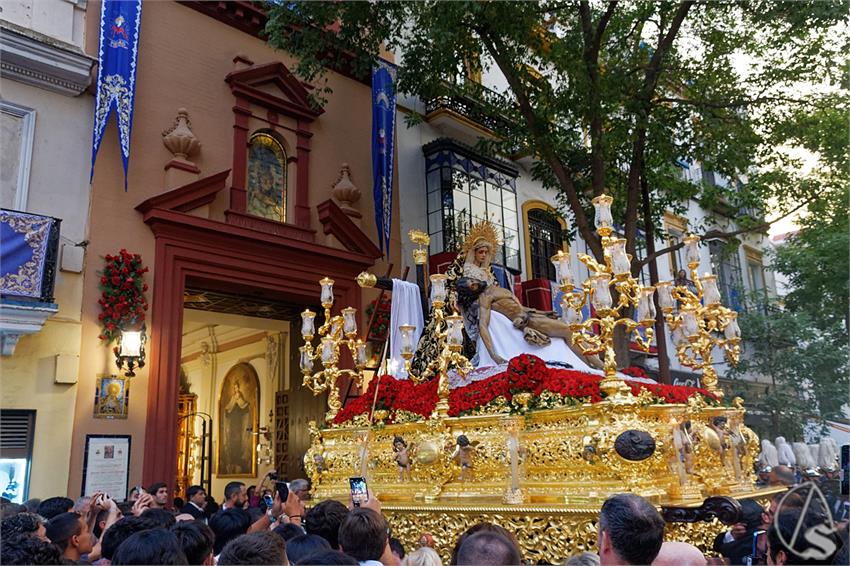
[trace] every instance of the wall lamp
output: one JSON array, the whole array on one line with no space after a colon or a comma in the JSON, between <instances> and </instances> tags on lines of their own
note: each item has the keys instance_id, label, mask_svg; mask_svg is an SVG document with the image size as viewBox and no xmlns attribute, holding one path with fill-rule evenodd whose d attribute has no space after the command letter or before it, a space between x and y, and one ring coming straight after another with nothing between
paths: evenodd
<instances>
[{"instance_id":1,"label":"wall lamp","mask_svg":"<svg viewBox=\"0 0 850 566\"><path fill-rule=\"evenodd\" d=\"M134 367L142 368L145 364L145 358L146 328L143 323L140 330L122 330L119 345L115 350L116 360L116 364L120 372L126 366L125 376L130 377L135 376Z\"/></svg>"}]
</instances>

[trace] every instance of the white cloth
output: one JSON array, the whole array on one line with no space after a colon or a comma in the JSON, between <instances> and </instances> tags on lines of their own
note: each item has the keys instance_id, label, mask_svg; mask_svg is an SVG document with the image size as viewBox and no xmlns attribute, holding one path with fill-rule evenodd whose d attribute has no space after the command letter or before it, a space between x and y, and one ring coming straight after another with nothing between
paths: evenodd
<instances>
[{"instance_id":1,"label":"white cloth","mask_svg":"<svg viewBox=\"0 0 850 566\"><path fill-rule=\"evenodd\" d=\"M791 467L795 466L797 462L793 451L791 447L787 442L785 438L780 436L775 439L775 446L778 454L779 464Z\"/></svg>"},{"instance_id":2,"label":"white cloth","mask_svg":"<svg viewBox=\"0 0 850 566\"><path fill-rule=\"evenodd\" d=\"M539 346L530 344L525 341L522 330L515 328L510 319L498 312L491 310L488 328L495 353L508 361L513 358L524 353L534 355L547 362L560 362L570 364L575 370L595 374L603 374L600 370L593 369L581 358L567 346L563 339L554 337L548 346ZM477 344L477 351L479 358L478 367L493 366L497 365L488 352L483 340L479 337Z\"/></svg>"},{"instance_id":3,"label":"white cloth","mask_svg":"<svg viewBox=\"0 0 850 566\"><path fill-rule=\"evenodd\" d=\"M413 344L415 350L424 327L424 319L420 297L420 290L417 284L393 278L393 284L390 329L390 352L388 372L399 379L407 379L408 375L404 368L404 360L401 355L401 337L398 327L404 325L412 325L416 327L413 333Z\"/></svg>"}]
</instances>

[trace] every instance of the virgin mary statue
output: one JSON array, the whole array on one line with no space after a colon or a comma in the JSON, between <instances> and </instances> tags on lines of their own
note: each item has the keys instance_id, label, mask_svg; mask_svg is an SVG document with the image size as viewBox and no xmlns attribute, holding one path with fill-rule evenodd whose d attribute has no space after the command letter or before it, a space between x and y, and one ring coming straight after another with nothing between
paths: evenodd
<instances>
[{"instance_id":1,"label":"virgin mary statue","mask_svg":"<svg viewBox=\"0 0 850 566\"><path fill-rule=\"evenodd\" d=\"M476 342L476 356L471 362L477 367L501 364L518 355L528 353L536 355L545 361L554 361L567 364L577 370L590 371L594 368L601 369L602 365L597 356L583 356L572 343L570 327L553 312L524 307L512 292L498 286L490 267L492 258L499 245L498 235L494 225L488 221L482 221L472 226L460 252L464 259L463 275L456 283L458 302L463 314L465 330L471 339Z\"/></svg>"}]
</instances>

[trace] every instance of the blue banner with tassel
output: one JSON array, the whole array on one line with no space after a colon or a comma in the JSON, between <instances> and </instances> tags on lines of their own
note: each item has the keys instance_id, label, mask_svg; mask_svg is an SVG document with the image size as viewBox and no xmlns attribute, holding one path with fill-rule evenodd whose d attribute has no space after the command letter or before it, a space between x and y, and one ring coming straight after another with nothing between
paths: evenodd
<instances>
[{"instance_id":1,"label":"blue banner with tassel","mask_svg":"<svg viewBox=\"0 0 850 566\"><path fill-rule=\"evenodd\" d=\"M372 72L372 152L373 188L376 222L380 249L388 256L389 251L392 217L393 152L396 106L396 66L386 61L379 59Z\"/></svg>"},{"instance_id":2,"label":"blue banner with tassel","mask_svg":"<svg viewBox=\"0 0 850 566\"><path fill-rule=\"evenodd\" d=\"M109 118L114 111L117 119L119 142L124 172L124 187L127 191L127 176L134 105L135 82L142 0L103 0L101 9L98 76L94 118L90 183L93 177L95 162Z\"/></svg>"}]
</instances>

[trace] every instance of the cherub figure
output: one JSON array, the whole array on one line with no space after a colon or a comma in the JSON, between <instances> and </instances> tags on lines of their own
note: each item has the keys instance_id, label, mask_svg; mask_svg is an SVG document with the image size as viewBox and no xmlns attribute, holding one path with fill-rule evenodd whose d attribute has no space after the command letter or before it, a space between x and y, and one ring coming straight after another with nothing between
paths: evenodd
<instances>
[{"instance_id":1,"label":"cherub figure","mask_svg":"<svg viewBox=\"0 0 850 566\"><path fill-rule=\"evenodd\" d=\"M460 481L466 481L473 468L473 462L475 449L466 435L460 434L457 439L455 451L452 456L453 461L459 464L461 469L460 476Z\"/></svg>"},{"instance_id":2,"label":"cherub figure","mask_svg":"<svg viewBox=\"0 0 850 566\"><path fill-rule=\"evenodd\" d=\"M395 453L395 460L398 466L399 472L399 481L401 482L405 481L405 476L410 480L410 460L409 449L404 439L399 436L395 436L393 442L393 449Z\"/></svg>"}]
</instances>

